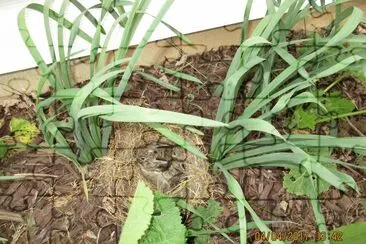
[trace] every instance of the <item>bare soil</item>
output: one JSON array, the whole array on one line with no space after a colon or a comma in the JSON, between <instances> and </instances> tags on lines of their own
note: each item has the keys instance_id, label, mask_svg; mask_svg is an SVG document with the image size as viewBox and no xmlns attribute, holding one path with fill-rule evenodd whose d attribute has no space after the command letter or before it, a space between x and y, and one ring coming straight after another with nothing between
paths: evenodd
<instances>
[{"instance_id":1,"label":"bare soil","mask_svg":"<svg viewBox=\"0 0 366 244\"><path fill-rule=\"evenodd\" d=\"M5 174L27 174L26 179L17 181L5 181L0 184L0 236L7 238L12 243L117 243L122 223L126 215L129 198L134 192L120 190L131 184L130 172L126 173L111 184L111 188L100 187L103 183L103 171L102 162L98 161L88 166L87 180L90 192L88 202L83 194L80 175L73 165L65 159L46 150L27 152L18 152L0 162L0 173ZM215 90L223 80L237 47L232 46L187 57L183 56L180 60L167 60L161 65L189 73L201 79L205 84L201 86L167 77L173 83L180 87L181 91L177 93L171 93L135 74L130 81L130 87L122 102L138 104L142 106L194 114L213 119L217 109L219 98L213 95ZM272 226L275 231L307 231L315 233L315 220L309 200L287 193L282 186L282 178L285 171L281 169L253 169L233 170L243 189L246 197L259 216L265 220L290 221L297 223L277 224ZM365 172L348 168L344 170L355 178L361 190L361 196L357 196L354 192L343 193L333 188L320 197L327 224L331 229L346 224L366 220L366 213L364 209L366 190ZM214 181L207 186L208 197L213 197L225 207L218 224L223 227L237 223L237 215L234 203L222 178L215 176ZM347 78L334 89L340 89L344 96L351 98L360 109L366 106L366 93L364 87L355 79ZM366 118L362 116L350 118L350 122L340 121L338 125L340 135L346 136L366 134ZM28 102L24 109L16 106L0 110L1 117L18 116L35 120L35 114L31 111L32 105ZM354 154L346 150L337 150L336 157L352 163L357 160ZM202 140L207 152L209 147L212 133L211 129L202 129L205 134ZM145 70L157 76L165 75L153 67L145 67ZM212 243L227 243L221 237L217 236L212 239ZM5 135L8 131L5 124L0 130ZM317 131L326 130L326 125L319 125ZM189 213L183 215L185 221L189 221ZM241 111L239 107L235 111L238 115ZM43 143L40 136L37 143ZM237 234L232 234L234 239L238 238ZM350 89L354 85L358 89ZM101 173L99 178L95 172ZM286 124L280 125L286 129ZM253 240L253 231L250 235Z\"/></svg>"}]
</instances>

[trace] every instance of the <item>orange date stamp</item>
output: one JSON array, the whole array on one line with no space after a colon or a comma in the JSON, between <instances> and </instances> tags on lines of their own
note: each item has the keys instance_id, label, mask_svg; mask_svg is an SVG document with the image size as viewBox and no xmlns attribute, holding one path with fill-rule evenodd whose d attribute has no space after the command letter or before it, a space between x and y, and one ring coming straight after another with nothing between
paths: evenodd
<instances>
[{"instance_id":1,"label":"orange date stamp","mask_svg":"<svg viewBox=\"0 0 366 244\"><path fill-rule=\"evenodd\" d=\"M325 241L327 236L325 232L316 232L315 235L310 235L312 234L308 231L302 231L270 232L261 232L259 231L255 232L254 237L255 241L308 241L314 239L312 240L319 241ZM339 231L335 231L330 233L328 239L332 240L333 241L343 241L343 233Z\"/></svg>"}]
</instances>

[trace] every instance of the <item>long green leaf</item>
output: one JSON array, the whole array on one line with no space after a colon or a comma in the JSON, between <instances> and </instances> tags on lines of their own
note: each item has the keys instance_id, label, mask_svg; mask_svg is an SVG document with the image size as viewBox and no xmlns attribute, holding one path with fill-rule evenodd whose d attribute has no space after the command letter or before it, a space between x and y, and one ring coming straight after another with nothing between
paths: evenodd
<instances>
[{"instance_id":1,"label":"long green leaf","mask_svg":"<svg viewBox=\"0 0 366 244\"><path fill-rule=\"evenodd\" d=\"M155 122L166 123L182 124L196 126L221 127L227 126L225 123L187 114L162 110L146 108L132 105L127 105L122 104L118 105L105 105L91 106L80 110L74 118L79 119L95 116L101 116L101 118L111 121L130 122L136 122L151 123Z\"/></svg>"},{"instance_id":2,"label":"long green leaf","mask_svg":"<svg viewBox=\"0 0 366 244\"><path fill-rule=\"evenodd\" d=\"M120 238L118 243L122 244L126 243L133 244L137 244L140 239L148 228L154 211L154 196L152 192L144 183L140 181L137 186L126 220L124 224Z\"/></svg>"}]
</instances>

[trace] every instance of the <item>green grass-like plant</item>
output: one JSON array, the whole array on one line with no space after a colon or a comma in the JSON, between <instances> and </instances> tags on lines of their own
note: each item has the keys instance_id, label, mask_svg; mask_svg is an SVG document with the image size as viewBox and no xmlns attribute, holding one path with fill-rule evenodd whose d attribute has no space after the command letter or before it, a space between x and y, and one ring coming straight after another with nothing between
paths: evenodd
<instances>
[{"instance_id":1,"label":"green grass-like plant","mask_svg":"<svg viewBox=\"0 0 366 244\"><path fill-rule=\"evenodd\" d=\"M163 24L183 40L190 43L189 39L173 27L161 20L175 0L166 0L161 3L161 8L156 16L149 15L146 11L152 0L119 1L111 0L101 0L99 4L89 7L84 7L87 1L69 0L62 0L60 10L52 10L54 0L45 0L44 4L33 3L21 10L18 16L18 24L19 30L25 44L40 70L41 76L37 89L37 99L36 110L41 130L48 145L57 153L66 157L73 162L80 172L82 176L84 191L88 199L88 192L83 171L81 165L90 163L96 158L103 156L107 150L113 121L124 122L137 122L144 123L182 147L200 157L206 157L202 152L179 135L173 132L162 123L170 123L194 126L226 126L224 123L185 114L122 104L120 100L126 90L128 82L136 67L143 50L159 23ZM76 39L81 39L90 44L89 64L90 80L80 88L75 87L71 71L71 58L81 50L72 50ZM42 14L44 20L45 34L47 38L51 63L47 63L34 42L27 24L26 17L29 11ZM153 19L131 57L127 56L128 48L135 33L145 15ZM117 26L123 29L118 48L113 61L107 63L107 49L111 38L115 38L114 32ZM70 6L76 7L81 13L72 20L67 19L65 15ZM94 33L90 34L81 28L82 21L89 21L94 27ZM52 92L51 97L42 97L41 93L48 85ZM109 29L104 28L103 24L108 17L115 20ZM151 79L166 88L171 88L166 82L155 79ZM57 24L57 34L56 39L52 34L52 24ZM94 17L94 12L99 13L99 18ZM181 78L190 76L185 74L180 74Z\"/></svg>"},{"instance_id":2,"label":"green grass-like plant","mask_svg":"<svg viewBox=\"0 0 366 244\"><path fill-rule=\"evenodd\" d=\"M363 12L356 7L342 8L341 1L334 1L336 8L336 17L326 28L326 35L321 36L316 33L304 39L287 41L287 37L297 23L303 21L310 15L310 11L325 11L327 7L323 4L318 6L314 1L299 0L267 1L268 11L266 16L262 19L249 37L248 28L248 20L253 0L248 0L245 12L242 33L242 42L233 59L225 79L217 92L221 97L216 119L229 125L228 127L215 128L210 153L212 161L225 175L229 189L236 198L239 218L241 243L246 243L248 230L246 212L250 214L260 231L268 233L270 228L257 216L246 200L241 187L237 181L230 173L230 169L254 167L279 167L296 171L307 180L301 192L309 197L316 220L319 231L328 233L318 200L320 181L343 191L352 189L358 192L357 184L353 178L337 169L336 165L344 165L356 168L360 166L343 162L332 158L331 153L314 155L311 151L324 149L343 148L351 149L357 153L365 155L366 139L362 137L353 137L341 138L334 136L287 134L276 129L272 122L283 111L306 104L315 104L321 111L328 112L321 100L310 91L320 79L336 74L345 69L365 61L364 52L352 52L356 49L365 50L366 36L353 34L358 25L364 21ZM251 85L248 97L242 106L245 106L244 111L240 116L234 117L233 111L242 86L249 81ZM308 48L296 58L289 50L289 46L302 45ZM264 135L259 139L251 140L247 137L254 132ZM286 65L279 71L275 69L275 63L281 61ZM269 240L273 243L281 242Z\"/></svg>"},{"instance_id":3,"label":"green grass-like plant","mask_svg":"<svg viewBox=\"0 0 366 244\"><path fill-rule=\"evenodd\" d=\"M212 199L208 200L207 206L193 206L181 199L174 199L159 192L153 193L143 182L139 181L137 185L135 193L130 205L127 218L123 225L122 231L119 238L119 243L127 243L131 244L138 243L146 243L150 244L159 243L186 243L187 239L196 244L205 243L209 243L209 238L211 234L219 233L232 242L234 242L226 233L236 232L241 228L237 225L231 226L227 228L219 228L215 223L223 210L219 203ZM181 214L179 210L185 210L192 213L191 219L188 223L184 223ZM248 222L248 229L254 229L257 225L253 222ZM276 221L267 223L276 223Z\"/></svg>"},{"instance_id":4,"label":"green grass-like plant","mask_svg":"<svg viewBox=\"0 0 366 244\"><path fill-rule=\"evenodd\" d=\"M95 6L85 7L86 1L68 0L62 0L61 8L57 11L52 9L53 0L46 0L43 5L35 3L29 5L20 12L18 18L19 30L26 45L37 64L42 75L37 88L38 99L36 108L41 130L47 143L58 153L73 161L78 167L83 164L92 162L96 158L101 157L108 147L112 121L125 122L140 122L145 123L181 146L202 157L206 157L201 152L161 123L171 123L195 126L225 126L225 124L191 115L121 104L120 100L126 89L128 81L134 71L143 50L155 29L161 23L169 28L187 43L191 41L162 19L174 0L163 1L159 13L155 16L150 15L146 12L151 0L121 1L105 0ZM80 88L74 87L70 61L72 56L79 52L72 49L77 38L88 42L90 46L89 64L90 62L90 80ZM47 37L51 61L48 65L33 41L26 22L26 13L29 11L42 13L44 19L45 33ZM127 57L127 50L144 14L152 18L151 24L131 57ZM117 37L113 34L117 26L123 28L123 33L120 37L120 44L113 61L107 64L107 48L110 40ZM64 16L71 4L80 10L80 14L71 21ZM82 30L81 25L82 21L87 21L94 25L94 33L89 34ZM48 84L53 94L49 97L41 97L41 92ZM114 23L108 30L102 26L107 17L114 19ZM148 75L144 75L167 88L174 87ZM57 23L57 41L51 33L51 25ZM95 12L99 13L99 18L95 18ZM55 107L54 111L50 113L51 107Z\"/></svg>"}]
</instances>

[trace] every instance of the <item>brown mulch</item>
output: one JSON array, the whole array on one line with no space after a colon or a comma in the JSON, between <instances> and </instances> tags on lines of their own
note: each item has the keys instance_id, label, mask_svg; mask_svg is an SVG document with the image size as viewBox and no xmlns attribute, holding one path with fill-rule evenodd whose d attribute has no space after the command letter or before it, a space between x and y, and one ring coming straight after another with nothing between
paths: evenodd
<instances>
[{"instance_id":1,"label":"brown mulch","mask_svg":"<svg viewBox=\"0 0 366 244\"><path fill-rule=\"evenodd\" d=\"M8 174L28 173L26 180L0 183L0 214L7 216L8 220L0 220L0 236L7 238L15 243L116 243L127 208L122 208L129 196L114 194L108 194L102 189L91 189L88 203L82 191L80 175L72 164L65 159L51 153L37 152L22 152L0 162L0 172ZM205 86L199 86L185 81L177 80L171 77L166 77L182 90L177 93L171 93L135 74L129 84L130 88L122 101L137 103L143 106L187 113L214 119L219 101L213 94L224 78L237 47L224 47L198 55L184 57L180 60L167 60L162 64L169 68L189 73L202 80ZM266 220L283 221L291 221L296 223L277 224L273 226L275 231L315 231L315 220L310 203L307 199L295 196L286 192L282 186L282 177L286 171L279 169L254 169L232 171L240 183L247 199L260 217ZM354 170L344 169L354 177L359 185L362 196L356 196L353 192L345 193L333 189L321 195L322 209L329 227L334 228L345 224L366 220L366 214L362 204L366 191L365 173ZM217 177L217 181L208 187L207 191L225 207L219 222L220 227L237 224L237 215L234 202L222 178ZM7 114L34 119L27 109L17 111L16 107L11 107ZM364 94L357 89L357 93L347 90L360 107L364 106ZM339 127L343 136L357 135L349 126L342 121ZM350 119L365 134L365 117L360 116ZM205 146L209 147L212 133L210 129L203 128ZM350 162L356 160L354 156L343 150L337 154ZM164 74L154 67L145 67L145 71L160 77ZM226 243L221 237L214 237L212 243ZM352 86L345 81L339 84L346 87ZM99 166L91 164L90 172ZM116 182L116 188L124 182ZM233 238L237 240L237 235L233 233ZM2 111L1 116L7 116ZM96 180L88 178L87 181ZM253 232L249 235L253 238Z\"/></svg>"}]
</instances>

